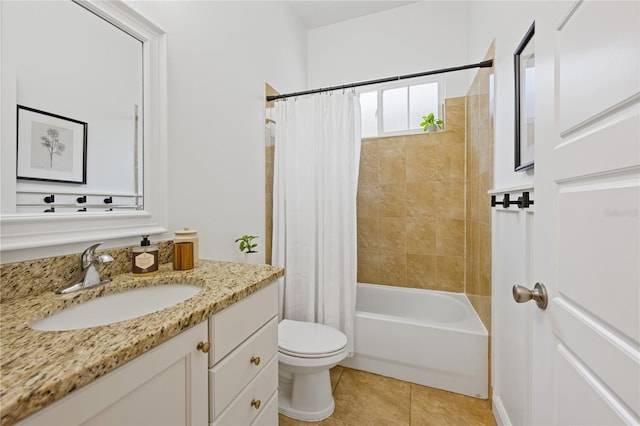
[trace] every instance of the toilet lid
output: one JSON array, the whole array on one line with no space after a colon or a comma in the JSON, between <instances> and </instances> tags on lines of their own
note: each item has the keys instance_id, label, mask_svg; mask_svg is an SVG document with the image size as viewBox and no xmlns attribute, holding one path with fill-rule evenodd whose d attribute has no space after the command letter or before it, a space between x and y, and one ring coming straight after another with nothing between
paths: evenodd
<instances>
[{"instance_id":1,"label":"toilet lid","mask_svg":"<svg viewBox=\"0 0 640 426\"><path fill-rule=\"evenodd\" d=\"M279 350L292 356L307 357L314 357L331 354L340 351L346 347L347 343L347 338L342 332L327 325L314 323L289 320L285 319L278 324Z\"/></svg>"}]
</instances>

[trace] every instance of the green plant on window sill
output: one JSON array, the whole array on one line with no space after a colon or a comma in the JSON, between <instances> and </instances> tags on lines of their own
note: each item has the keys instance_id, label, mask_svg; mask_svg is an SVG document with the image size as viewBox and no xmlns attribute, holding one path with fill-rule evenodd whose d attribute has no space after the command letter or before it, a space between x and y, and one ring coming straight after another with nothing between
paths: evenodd
<instances>
[{"instance_id":1,"label":"green plant on window sill","mask_svg":"<svg viewBox=\"0 0 640 426\"><path fill-rule=\"evenodd\" d=\"M420 124L424 131L425 132L434 132L438 130L441 130L444 123L442 119L436 119L434 113L430 113L426 116L422 116L423 121Z\"/></svg>"},{"instance_id":2,"label":"green plant on window sill","mask_svg":"<svg viewBox=\"0 0 640 426\"><path fill-rule=\"evenodd\" d=\"M243 236L235 240L235 243L240 242L239 247L240 252L253 253L258 252L253 249L256 248L258 244L254 242L252 245L252 240L258 238L258 236L244 235Z\"/></svg>"}]
</instances>

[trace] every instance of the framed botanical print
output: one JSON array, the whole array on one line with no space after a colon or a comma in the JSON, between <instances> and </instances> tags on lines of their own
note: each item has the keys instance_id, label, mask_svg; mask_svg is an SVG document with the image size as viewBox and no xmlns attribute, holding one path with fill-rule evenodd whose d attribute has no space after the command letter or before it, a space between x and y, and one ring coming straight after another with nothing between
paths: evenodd
<instances>
[{"instance_id":1,"label":"framed botanical print","mask_svg":"<svg viewBox=\"0 0 640 426\"><path fill-rule=\"evenodd\" d=\"M17 179L61 182L81 184L86 184L87 132L87 123L40 110L18 105L17 114Z\"/></svg>"}]
</instances>

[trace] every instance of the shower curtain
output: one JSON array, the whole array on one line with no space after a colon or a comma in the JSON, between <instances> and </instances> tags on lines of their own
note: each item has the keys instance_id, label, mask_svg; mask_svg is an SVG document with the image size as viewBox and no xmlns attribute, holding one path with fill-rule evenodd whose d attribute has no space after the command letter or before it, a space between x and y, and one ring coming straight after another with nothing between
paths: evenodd
<instances>
[{"instance_id":1,"label":"shower curtain","mask_svg":"<svg viewBox=\"0 0 640 426\"><path fill-rule=\"evenodd\" d=\"M353 334L355 307L357 264L356 233L356 197L360 150L360 108L358 96L352 93L332 93L275 103L276 126L273 206L273 265L285 268L285 275L280 284L280 318L321 323L341 330L348 338L349 356L353 356Z\"/></svg>"}]
</instances>

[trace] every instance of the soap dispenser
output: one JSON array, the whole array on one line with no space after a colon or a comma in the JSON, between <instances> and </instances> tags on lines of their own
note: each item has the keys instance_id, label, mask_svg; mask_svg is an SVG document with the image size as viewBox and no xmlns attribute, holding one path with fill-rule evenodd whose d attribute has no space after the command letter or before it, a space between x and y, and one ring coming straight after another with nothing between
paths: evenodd
<instances>
[{"instance_id":1,"label":"soap dispenser","mask_svg":"<svg viewBox=\"0 0 640 426\"><path fill-rule=\"evenodd\" d=\"M156 246L152 246L149 240L149 236L146 235L142 237L141 246L132 250L132 272L134 276L149 275L157 272L159 261L159 251Z\"/></svg>"}]
</instances>

